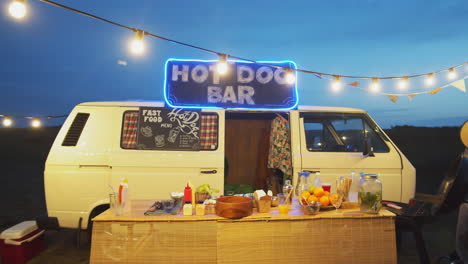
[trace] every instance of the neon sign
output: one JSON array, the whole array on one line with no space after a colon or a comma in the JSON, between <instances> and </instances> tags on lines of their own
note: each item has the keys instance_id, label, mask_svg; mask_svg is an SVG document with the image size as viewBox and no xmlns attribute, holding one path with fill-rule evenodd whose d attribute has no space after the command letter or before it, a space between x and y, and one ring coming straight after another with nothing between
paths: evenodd
<instances>
[{"instance_id":1,"label":"neon sign","mask_svg":"<svg viewBox=\"0 0 468 264\"><path fill-rule=\"evenodd\" d=\"M243 61L228 60L228 71L224 74L219 74L216 69L217 60L193 60L169 59L166 63L164 93L166 103L171 107L196 108L262 109L291 109L296 107L298 102L296 83L291 84L287 83L285 68L296 69L295 63L290 61L252 63Z\"/></svg>"}]
</instances>

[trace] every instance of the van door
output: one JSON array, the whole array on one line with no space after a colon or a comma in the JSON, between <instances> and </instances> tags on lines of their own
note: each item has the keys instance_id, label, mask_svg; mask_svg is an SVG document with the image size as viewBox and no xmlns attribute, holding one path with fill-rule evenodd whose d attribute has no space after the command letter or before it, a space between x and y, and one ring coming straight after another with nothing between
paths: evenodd
<instances>
[{"instance_id":1,"label":"van door","mask_svg":"<svg viewBox=\"0 0 468 264\"><path fill-rule=\"evenodd\" d=\"M401 183L402 163L400 155L391 142L366 113L334 113L312 112L300 112L300 118L302 170L321 172L321 180L332 184L332 192L334 189L335 181L338 177L349 175L351 171L369 173L377 173L383 186L383 199L401 201ZM374 154L368 156L363 154L366 136L370 142L370 148Z\"/></svg>"},{"instance_id":2,"label":"van door","mask_svg":"<svg viewBox=\"0 0 468 264\"><path fill-rule=\"evenodd\" d=\"M121 131L111 156L112 175L110 184L117 187L122 177L129 179L129 191L130 199L168 199L170 192L183 192L185 185L190 181L196 187L202 184L208 184L222 192L224 187L224 110L202 110L202 116L200 136L201 140L201 151L141 150L136 149L136 130L138 126L138 108L118 108L115 113L115 117L122 121Z\"/></svg>"},{"instance_id":3,"label":"van door","mask_svg":"<svg viewBox=\"0 0 468 264\"><path fill-rule=\"evenodd\" d=\"M44 177L45 190L48 212L49 216L55 216L59 218L60 227L77 228L79 217L83 218L82 228L86 227L89 213L92 209L101 204L108 203L108 183L111 173L111 167L109 161L109 154L112 144L111 138L106 131L112 131L114 124L111 118L113 112L111 108L93 107L85 107L77 106L62 127L55 141L47 159Z\"/></svg>"}]
</instances>

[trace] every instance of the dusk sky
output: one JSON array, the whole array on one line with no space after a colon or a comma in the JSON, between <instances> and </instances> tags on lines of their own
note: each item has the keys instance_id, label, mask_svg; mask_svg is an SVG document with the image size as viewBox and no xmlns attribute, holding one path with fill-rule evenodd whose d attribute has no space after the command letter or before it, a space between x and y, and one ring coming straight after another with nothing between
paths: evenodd
<instances>
[{"instance_id":1,"label":"dusk sky","mask_svg":"<svg viewBox=\"0 0 468 264\"><path fill-rule=\"evenodd\" d=\"M300 69L344 75L377 76L400 76L424 73L445 69L468 61L468 0L404 0L268 1L158 1L154 0L122 1L57 0L57 2L126 25L159 35L221 52L255 60L294 60ZM1 0L2 14L0 18L1 49L0 114L19 115L55 115L68 114L77 103L94 101L137 100L163 101L164 62L169 58L218 59L215 55L146 36L147 52L142 56L132 55L128 50L128 42L133 36L133 32L34 0L28 0L28 16L20 22L9 16L7 8L10 1ZM400 125L437 126L461 126L468 117L468 95L453 87L449 87L434 95L428 94L416 96L411 102L403 95L395 104L385 96L371 94L349 86L339 94L331 93L329 82L308 74L298 73L299 102L303 105L340 106L363 108L384 128ZM406 93L428 91L447 84L446 73L436 74L437 84L428 88L424 85L423 78L414 79ZM395 80L383 83L382 92L397 93ZM468 75L468 67L457 68L458 80ZM359 80L363 88L367 88L369 81ZM355 80L345 79L349 84Z\"/></svg>"}]
</instances>

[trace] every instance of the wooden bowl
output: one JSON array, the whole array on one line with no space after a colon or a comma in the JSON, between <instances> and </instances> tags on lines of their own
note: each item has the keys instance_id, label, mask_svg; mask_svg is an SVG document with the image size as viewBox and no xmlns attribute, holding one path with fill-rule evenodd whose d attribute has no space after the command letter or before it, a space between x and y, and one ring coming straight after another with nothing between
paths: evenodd
<instances>
[{"instance_id":1,"label":"wooden bowl","mask_svg":"<svg viewBox=\"0 0 468 264\"><path fill-rule=\"evenodd\" d=\"M247 197L237 196L227 196L216 199L216 215L227 218L234 219L245 217L251 215L253 211L252 206L252 199Z\"/></svg>"}]
</instances>

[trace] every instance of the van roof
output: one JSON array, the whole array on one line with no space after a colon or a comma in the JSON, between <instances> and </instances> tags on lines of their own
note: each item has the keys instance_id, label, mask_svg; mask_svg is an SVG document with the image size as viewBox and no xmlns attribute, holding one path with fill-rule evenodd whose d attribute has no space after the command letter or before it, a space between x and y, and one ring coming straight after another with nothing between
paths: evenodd
<instances>
[{"instance_id":1,"label":"van roof","mask_svg":"<svg viewBox=\"0 0 468 264\"><path fill-rule=\"evenodd\" d=\"M164 107L166 103L159 101L106 101L104 102L88 102L80 103L79 106L99 106L120 107ZM324 112L345 112L360 113L364 113L365 111L357 108L343 107L317 106L300 105L296 108L299 110L311 111ZM253 111L258 111L257 109Z\"/></svg>"}]
</instances>

